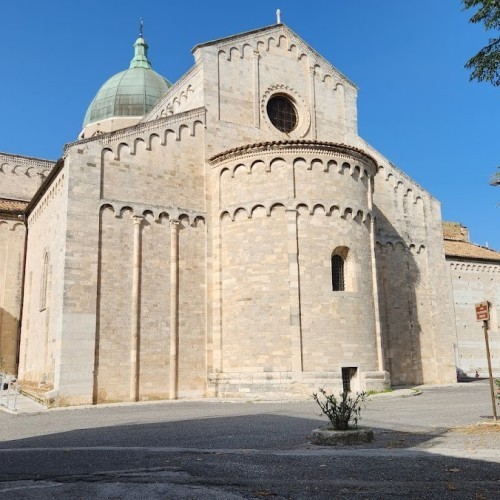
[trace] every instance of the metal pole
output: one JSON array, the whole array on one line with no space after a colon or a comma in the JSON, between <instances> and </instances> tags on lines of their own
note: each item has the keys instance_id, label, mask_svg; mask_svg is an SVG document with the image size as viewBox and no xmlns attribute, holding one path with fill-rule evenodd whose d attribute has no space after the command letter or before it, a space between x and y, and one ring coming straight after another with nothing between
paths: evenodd
<instances>
[{"instance_id":1,"label":"metal pole","mask_svg":"<svg viewBox=\"0 0 500 500\"><path fill-rule=\"evenodd\" d=\"M490 354L489 344L488 331L488 321L484 320L483 324L485 339L487 355L488 366L490 386L491 395L493 411L493 416L496 421L498 419L497 414L496 408L495 395L493 379L491 363Z\"/></svg>"}]
</instances>

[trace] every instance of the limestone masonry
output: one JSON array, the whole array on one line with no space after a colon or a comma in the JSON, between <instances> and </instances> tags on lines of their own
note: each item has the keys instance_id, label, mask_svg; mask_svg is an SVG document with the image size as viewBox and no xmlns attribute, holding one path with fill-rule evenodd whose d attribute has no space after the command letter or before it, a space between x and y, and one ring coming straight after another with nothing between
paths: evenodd
<instances>
[{"instance_id":1,"label":"limestone masonry","mask_svg":"<svg viewBox=\"0 0 500 500\"><path fill-rule=\"evenodd\" d=\"M277 398L309 395L318 389L382 390L392 384L455 382L457 367L469 372L482 367L479 324L470 323L469 304L486 290L499 307L500 254L490 251L488 265L462 267L462 256L446 262L439 202L357 135L357 87L285 25L279 24L195 46L193 67L173 85L150 69L144 38L137 39L134 59L122 80L110 78L90 105L79 140L66 146L58 163L6 154L0 154L0 355L2 371L17 373L21 381L44 389L47 402L54 405L201 397ZM497 371L500 352L497 340L492 350ZM143 101L157 92L163 97ZM496 316L490 327L498 332Z\"/></svg>"}]
</instances>

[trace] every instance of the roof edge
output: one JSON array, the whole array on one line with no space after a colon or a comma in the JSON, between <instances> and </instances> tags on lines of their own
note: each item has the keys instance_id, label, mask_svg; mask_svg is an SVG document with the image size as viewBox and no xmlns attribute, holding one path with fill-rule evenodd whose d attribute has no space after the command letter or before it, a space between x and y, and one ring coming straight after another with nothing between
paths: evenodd
<instances>
[{"instance_id":1,"label":"roof edge","mask_svg":"<svg viewBox=\"0 0 500 500\"><path fill-rule=\"evenodd\" d=\"M195 45L190 52L194 53L197 49L209 46L227 42L243 37L252 35L260 32L264 32L273 28L282 27L287 26L282 23L278 24L275 24L235 34L205 42Z\"/></svg>"},{"instance_id":2,"label":"roof edge","mask_svg":"<svg viewBox=\"0 0 500 500\"><path fill-rule=\"evenodd\" d=\"M299 35L287 25L283 23L279 23L248 31L232 35L207 42L194 46L192 50L193 54L198 49L210 46L224 44L239 39L243 39L258 33L264 33L268 31L273 31L280 30L295 38L302 43L305 47L306 52L309 52L315 58L325 62L340 78L357 90L358 88L356 84L352 81L323 56L314 49Z\"/></svg>"},{"instance_id":3,"label":"roof edge","mask_svg":"<svg viewBox=\"0 0 500 500\"><path fill-rule=\"evenodd\" d=\"M59 173L63 168L65 163L64 158L60 158L56 163L47 176L28 204L24 212L26 217L28 217L42 197L43 196Z\"/></svg>"},{"instance_id":4,"label":"roof edge","mask_svg":"<svg viewBox=\"0 0 500 500\"><path fill-rule=\"evenodd\" d=\"M48 165L49 163L52 167L56 162L57 161L41 158L28 156L15 154L12 154L0 151L0 159L4 157L7 158L14 158L24 163L44 163Z\"/></svg>"},{"instance_id":5,"label":"roof edge","mask_svg":"<svg viewBox=\"0 0 500 500\"><path fill-rule=\"evenodd\" d=\"M297 140L271 141L248 144L230 149L219 153L211 157L208 161L213 165L236 158L244 154L250 153L271 151L280 150L282 151L305 148L318 148L329 151L334 150L342 153L355 154L363 156L365 160L371 161L375 174L377 170L377 163L375 158L360 148L340 143L302 139Z\"/></svg>"}]
</instances>

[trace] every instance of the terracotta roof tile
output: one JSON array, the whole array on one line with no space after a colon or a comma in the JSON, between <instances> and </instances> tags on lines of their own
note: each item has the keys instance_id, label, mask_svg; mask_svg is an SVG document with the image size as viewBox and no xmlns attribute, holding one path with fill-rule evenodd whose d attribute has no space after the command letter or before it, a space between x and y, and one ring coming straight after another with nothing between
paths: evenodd
<instances>
[{"instance_id":1,"label":"terracotta roof tile","mask_svg":"<svg viewBox=\"0 0 500 500\"><path fill-rule=\"evenodd\" d=\"M454 241L445 239L444 244L445 253L446 257L454 257L470 259L487 260L500 262L500 252L464 241Z\"/></svg>"},{"instance_id":2,"label":"terracotta roof tile","mask_svg":"<svg viewBox=\"0 0 500 500\"><path fill-rule=\"evenodd\" d=\"M443 221L442 228L443 226L443 233L444 239L448 240L463 241L469 241L468 229L461 224L457 222L451 222Z\"/></svg>"},{"instance_id":3,"label":"terracotta roof tile","mask_svg":"<svg viewBox=\"0 0 500 500\"><path fill-rule=\"evenodd\" d=\"M5 212L21 212L25 209L29 202L16 200L2 199L0 198L0 211Z\"/></svg>"}]
</instances>

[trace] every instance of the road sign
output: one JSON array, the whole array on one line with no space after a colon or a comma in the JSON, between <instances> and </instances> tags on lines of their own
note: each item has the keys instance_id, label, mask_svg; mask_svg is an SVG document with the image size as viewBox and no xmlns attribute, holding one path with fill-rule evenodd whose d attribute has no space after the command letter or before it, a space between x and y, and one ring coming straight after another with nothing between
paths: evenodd
<instances>
[{"instance_id":1,"label":"road sign","mask_svg":"<svg viewBox=\"0 0 500 500\"><path fill-rule=\"evenodd\" d=\"M477 321L488 321L489 319L489 305L487 301L486 301L476 304L475 303L476 317Z\"/></svg>"}]
</instances>

